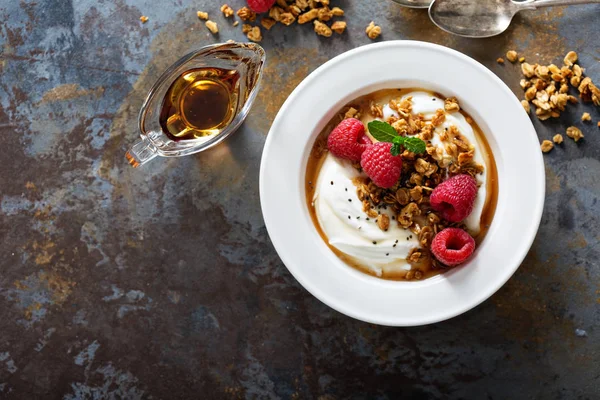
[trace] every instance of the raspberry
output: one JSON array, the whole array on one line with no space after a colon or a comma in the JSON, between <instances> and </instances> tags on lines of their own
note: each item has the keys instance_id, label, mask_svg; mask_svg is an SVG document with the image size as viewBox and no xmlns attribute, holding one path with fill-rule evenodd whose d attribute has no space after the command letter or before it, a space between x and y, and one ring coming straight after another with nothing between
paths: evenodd
<instances>
[{"instance_id":1,"label":"raspberry","mask_svg":"<svg viewBox=\"0 0 600 400\"><path fill-rule=\"evenodd\" d=\"M397 183L400 178L402 170L402 160L400 156L392 156L391 151L392 143L382 142L378 142L369 146L363 153L361 159L361 166L366 173L376 185L382 188L391 188Z\"/></svg>"},{"instance_id":2,"label":"raspberry","mask_svg":"<svg viewBox=\"0 0 600 400\"><path fill-rule=\"evenodd\" d=\"M275 4L276 0L247 0L248 5L254 12L259 13L263 13L269 11L270 8Z\"/></svg>"},{"instance_id":3,"label":"raspberry","mask_svg":"<svg viewBox=\"0 0 600 400\"><path fill-rule=\"evenodd\" d=\"M430 197L430 203L433 209L439 212L443 218L451 222L459 222L465 219L471 213L478 190L475 179L468 175L463 174L454 176L438 185L433 191Z\"/></svg>"},{"instance_id":4,"label":"raspberry","mask_svg":"<svg viewBox=\"0 0 600 400\"><path fill-rule=\"evenodd\" d=\"M367 144L359 143L359 137L362 141L363 139L365 129L362 122L354 118L350 118L342 121L331 133L328 138L327 147L331 153L338 157L354 161L360 161L362 153L367 148Z\"/></svg>"},{"instance_id":5,"label":"raspberry","mask_svg":"<svg viewBox=\"0 0 600 400\"><path fill-rule=\"evenodd\" d=\"M371 139L365 134L361 136L360 136L358 140L358 142L362 144L371 145L372 143Z\"/></svg>"},{"instance_id":6,"label":"raspberry","mask_svg":"<svg viewBox=\"0 0 600 400\"><path fill-rule=\"evenodd\" d=\"M437 260L448 266L456 266L466 261L472 254L475 248L475 240L464 230L457 228L446 228L437 234L433 240L430 249Z\"/></svg>"}]
</instances>

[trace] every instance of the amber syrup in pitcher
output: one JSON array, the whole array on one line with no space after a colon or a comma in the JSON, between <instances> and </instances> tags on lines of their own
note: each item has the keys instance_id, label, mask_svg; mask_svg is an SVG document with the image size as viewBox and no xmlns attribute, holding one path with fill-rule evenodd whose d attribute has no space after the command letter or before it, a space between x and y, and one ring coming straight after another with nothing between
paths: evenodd
<instances>
[{"instance_id":1,"label":"amber syrup in pitcher","mask_svg":"<svg viewBox=\"0 0 600 400\"><path fill-rule=\"evenodd\" d=\"M171 140L178 141L202 138L217 135L230 123L236 113L239 75L238 71L216 68L199 68L189 70L181 74L172 84L168 90L163 101L159 121L163 131Z\"/></svg>"}]
</instances>

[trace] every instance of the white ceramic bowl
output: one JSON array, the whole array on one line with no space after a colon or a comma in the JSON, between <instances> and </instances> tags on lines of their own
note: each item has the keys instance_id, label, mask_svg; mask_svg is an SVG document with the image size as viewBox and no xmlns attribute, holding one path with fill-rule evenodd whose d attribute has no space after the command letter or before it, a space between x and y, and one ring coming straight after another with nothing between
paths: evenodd
<instances>
[{"instance_id":1,"label":"white ceramic bowl","mask_svg":"<svg viewBox=\"0 0 600 400\"><path fill-rule=\"evenodd\" d=\"M466 312L491 296L511 277L525 257L533 241L541 220L545 190L545 176L542 156L535 130L517 98L497 76L476 61L456 51L429 43L410 41L389 41L357 48L334 58L310 74L294 91L281 108L270 130L263 152L260 171L260 193L263 216L271 239L281 259L297 280L312 294L329 306L349 316L371 323L393 326L413 326L438 322ZM326 124L343 105L360 96L380 89L397 87L418 87L457 97L461 105L477 122L486 136L496 160L499 183L498 204L493 222L485 238L468 263L441 275L419 282L399 282L382 280L355 270L336 257L319 236L311 220L305 198L305 178L308 155L316 137Z\"/></svg>"}]
</instances>

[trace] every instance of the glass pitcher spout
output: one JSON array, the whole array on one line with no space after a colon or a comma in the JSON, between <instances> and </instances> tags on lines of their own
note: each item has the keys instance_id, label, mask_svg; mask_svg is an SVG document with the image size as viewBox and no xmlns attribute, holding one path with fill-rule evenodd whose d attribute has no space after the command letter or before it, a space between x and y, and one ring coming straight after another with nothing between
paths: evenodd
<instances>
[{"instance_id":1,"label":"glass pitcher spout","mask_svg":"<svg viewBox=\"0 0 600 400\"><path fill-rule=\"evenodd\" d=\"M136 168L158 156L175 157L193 154L207 149L221 142L238 129L245 119L257 95L265 60L265 50L256 43L238 43L234 42L207 46L185 56L166 70L151 89L141 109L139 117L139 126L141 139L134 143L126 155L128 162Z\"/></svg>"},{"instance_id":2,"label":"glass pitcher spout","mask_svg":"<svg viewBox=\"0 0 600 400\"><path fill-rule=\"evenodd\" d=\"M139 140L133 144L131 148L127 151L125 155L127 160L132 167L136 168L153 159L158 156L158 152L156 148L147 137L144 136Z\"/></svg>"}]
</instances>

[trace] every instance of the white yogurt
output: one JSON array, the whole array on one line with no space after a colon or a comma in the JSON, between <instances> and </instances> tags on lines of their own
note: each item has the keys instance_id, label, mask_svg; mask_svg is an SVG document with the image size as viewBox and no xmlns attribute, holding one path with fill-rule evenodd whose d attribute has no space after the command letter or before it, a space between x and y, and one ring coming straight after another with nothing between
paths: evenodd
<instances>
[{"instance_id":1,"label":"white yogurt","mask_svg":"<svg viewBox=\"0 0 600 400\"><path fill-rule=\"evenodd\" d=\"M388 231L382 231L377 225L374 219L367 220L367 216L362 210L362 204L357 195L353 179L364 175L358 172L349 162L338 158L329 153L324 161L320 171L315 192L314 203L317 218L322 229L332 246L354 259L365 267L371 269L377 276L381 276L383 270L410 270L410 265L405 261L411 248L419 247L418 239L409 230L399 227L397 221L392 220L393 213L382 208L379 212L387 214L390 219L390 226Z\"/></svg>"}]
</instances>

